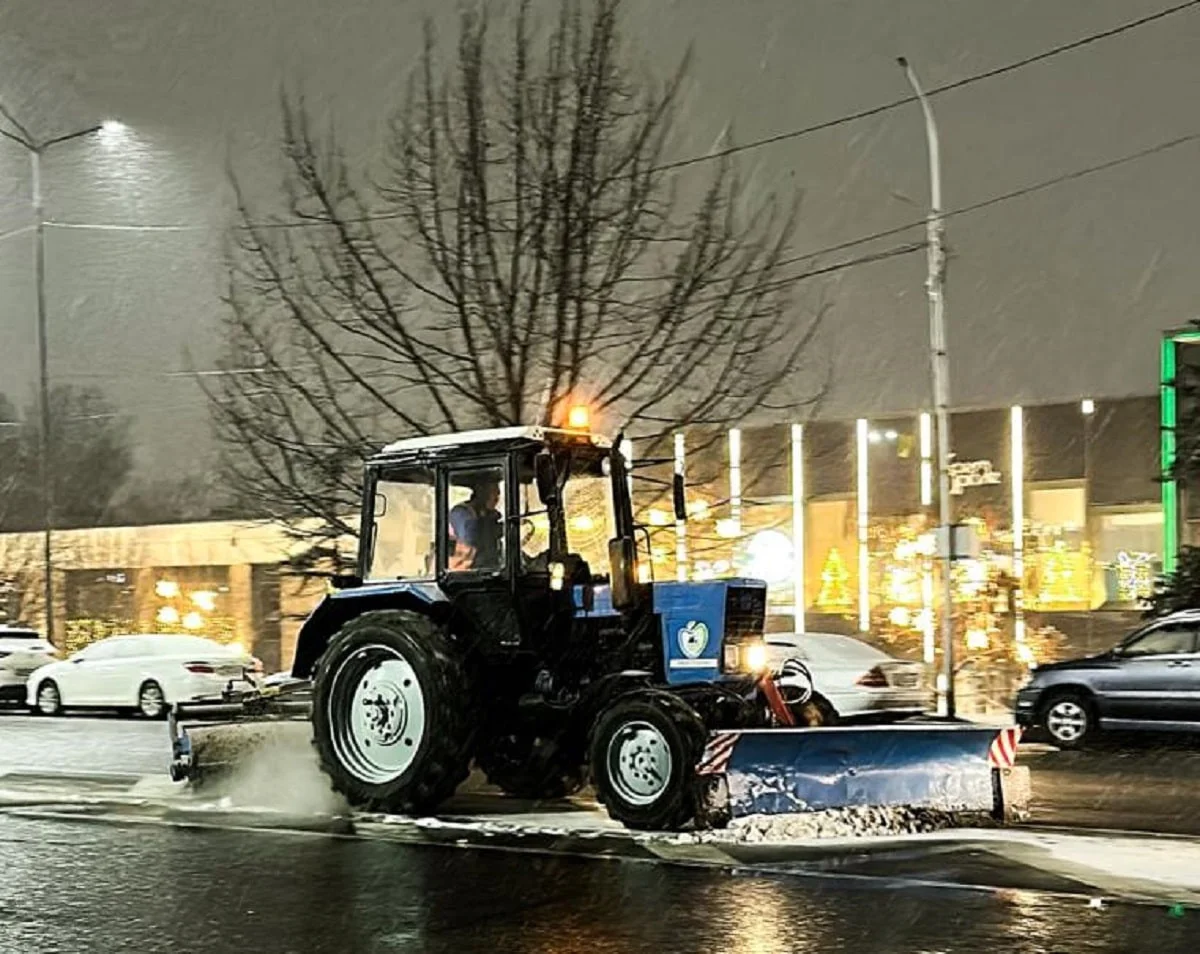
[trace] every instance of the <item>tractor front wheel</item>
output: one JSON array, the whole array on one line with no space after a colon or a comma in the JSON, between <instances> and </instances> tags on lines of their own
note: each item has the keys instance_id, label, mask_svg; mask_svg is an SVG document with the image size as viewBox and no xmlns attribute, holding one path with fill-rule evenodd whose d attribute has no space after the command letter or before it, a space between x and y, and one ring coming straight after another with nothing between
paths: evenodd
<instances>
[{"instance_id":1,"label":"tractor front wheel","mask_svg":"<svg viewBox=\"0 0 1200 954\"><path fill-rule=\"evenodd\" d=\"M312 717L315 743L323 769L352 805L373 810L410 813L431 810L451 795L468 773L474 730L471 690L462 661L445 629L418 613L398 610L369 612L348 622L334 637L321 660L314 680Z\"/></svg>"},{"instance_id":2,"label":"tractor front wheel","mask_svg":"<svg viewBox=\"0 0 1200 954\"><path fill-rule=\"evenodd\" d=\"M701 784L695 769L704 747L707 732L697 712L674 696L659 690L639 690L620 697L601 713L591 735L590 756L592 776L598 797L613 818L634 829L678 830L694 820L701 803Z\"/></svg>"}]
</instances>

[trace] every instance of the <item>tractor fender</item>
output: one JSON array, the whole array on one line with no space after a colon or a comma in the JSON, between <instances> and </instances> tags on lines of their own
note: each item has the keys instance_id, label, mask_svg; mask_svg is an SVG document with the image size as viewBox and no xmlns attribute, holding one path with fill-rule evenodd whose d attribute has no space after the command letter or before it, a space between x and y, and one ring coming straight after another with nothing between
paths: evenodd
<instances>
[{"instance_id":1,"label":"tractor fender","mask_svg":"<svg viewBox=\"0 0 1200 954\"><path fill-rule=\"evenodd\" d=\"M439 622L444 622L450 615L449 603L437 584L428 583L392 581L380 584L369 584L336 591L323 599L304 622L298 635L292 669L293 678L306 679L311 677L318 661L333 636L348 622L364 613L378 610L405 609L425 615Z\"/></svg>"},{"instance_id":2,"label":"tractor fender","mask_svg":"<svg viewBox=\"0 0 1200 954\"><path fill-rule=\"evenodd\" d=\"M563 738L561 744L577 752L583 758L592 729L600 714L616 699L635 690L654 687L654 678L651 672L639 670L628 670L605 675L590 684L581 694Z\"/></svg>"}]
</instances>

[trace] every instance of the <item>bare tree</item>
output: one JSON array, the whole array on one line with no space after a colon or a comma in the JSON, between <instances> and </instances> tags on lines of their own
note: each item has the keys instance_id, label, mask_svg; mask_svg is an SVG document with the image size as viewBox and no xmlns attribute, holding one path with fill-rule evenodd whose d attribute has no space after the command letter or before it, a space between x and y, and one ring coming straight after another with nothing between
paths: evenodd
<instances>
[{"instance_id":1,"label":"bare tree","mask_svg":"<svg viewBox=\"0 0 1200 954\"><path fill-rule=\"evenodd\" d=\"M666 82L640 81L631 69L620 29L620 0L565 1L555 21L536 25L522 2L503 30L494 30L485 11L463 14L455 53L448 64L428 26L422 56L388 129L381 160L369 169L351 166L332 131L318 136L302 101L284 97L285 214L273 218L252 205L234 175L240 221L232 232L223 375L205 378L229 487L253 512L304 526L312 558L337 558L339 541L353 537L361 458L385 439L457 429L559 421L570 403L587 402L600 426L630 431L652 442L674 427L699 426L713 434L761 409L791 409L816 397L800 368L823 308L798 317L788 298L794 280L783 274L798 203L769 194L752 204L730 163L721 159L683 176L667 162L686 72L686 58Z\"/></svg>"},{"instance_id":2,"label":"bare tree","mask_svg":"<svg viewBox=\"0 0 1200 954\"><path fill-rule=\"evenodd\" d=\"M118 499L134 465L129 419L117 412L105 395L94 387L54 386L50 394L50 412L54 424L49 455L54 527L58 528L93 527L111 522ZM29 531L41 528L40 445L36 402L18 416L13 405L0 394L0 532Z\"/></svg>"}]
</instances>

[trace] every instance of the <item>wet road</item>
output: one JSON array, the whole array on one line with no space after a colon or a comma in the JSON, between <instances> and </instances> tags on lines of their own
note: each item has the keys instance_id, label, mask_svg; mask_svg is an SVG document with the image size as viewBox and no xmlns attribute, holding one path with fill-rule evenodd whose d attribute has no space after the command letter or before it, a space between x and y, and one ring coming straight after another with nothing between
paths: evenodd
<instances>
[{"instance_id":1,"label":"wet road","mask_svg":"<svg viewBox=\"0 0 1200 954\"><path fill-rule=\"evenodd\" d=\"M1071 827L1120 829L1172 834L1200 835L1200 744L1180 739L1154 739L1132 737L1080 752L1032 751L1020 760L1031 768L1033 787L1033 822Z\"/></svg>"},{"instance_id":2,"label":"wet road","mask_svg":"<svg viewBox=\"0 0 1200 954\"><path fill-rule=\"evenodd\" d=\"M17 768L27 771L116 773L121 774L150 774L166 771L170 756L166 724L111 717L85 718L79 717L45 718L19 714L11 709L0 709L0 769Z\"/></svg>"},{"instance_id":3,"label":"wet road","mask_svg":"<svg viewBox=\"0 0 1200 954\"><path fill-rule=\"evenodd\" d=\"M335 831L277 830L234 830L238 820L226 817L202 828L193 820L117 811L89 821L72 814L88 808L9 805L0 817L0 952L305 952L476 951L499 952L850 951L1200 951L1200 910L1169 913L1167 903L1087 907L1094 890L1058 875L1033 876L974 849L870 856L852 851L806 872L786 863L734 873L640 860L602 860L508 850L465 848L450 836L437 846ZM1200 750L1142 747L1081 753L1033 752L1025 760L1034 768L1035 820L1044 823L1200 833L1194 794L1200 790ZM134 776L164 771L167 754L165 725L113 719L44 719L0 714L0 772L89 772Z\"/></svg>"},{"instance_id":4,"label":"wet road","mask_svg":"<svg viewBox=\"0 0 1200 954\"><path fill-rule=\"evenodd\" d=\"M1109 828L1200 836L1200 740L1129 738L1085 752L1058 752L1035 745L1021 759L1033 772L1033 822L1072 827ZM0 769L16 767L26 771L143 774L165 773L169 757L165 724L114 718L76 718L46 719L9 712L0 713Z\"/></svg>"},{"instance_id":5,"label":"wet road","mask_svg":"<svg viewBox=\"0 0 1200 954\"><path fill-rule=\"evenodd\" d=\"M1080 900L1019 891L1001 893L912 888L898 891L888 884L748 876L667 866L417 846L297 833L237 832L0 816L0 953L99 951L222 954L226 952L429 952L556 952L745 952L749 954L796 952L899 952L1194 951L1200 943L1200 914L1171 917L1162 906L1115 906L1093 911Z\"/></svg>"}]
</instances>

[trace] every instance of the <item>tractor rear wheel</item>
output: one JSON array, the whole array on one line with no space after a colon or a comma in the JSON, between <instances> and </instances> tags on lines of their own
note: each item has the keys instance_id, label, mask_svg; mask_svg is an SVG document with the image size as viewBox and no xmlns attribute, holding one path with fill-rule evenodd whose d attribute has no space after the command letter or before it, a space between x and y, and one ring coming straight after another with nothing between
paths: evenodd
<instances>
[{"instance_id":1,"label":"tractor rear wheel","mask_svg":"<svg viewBox=\"0 0 1200 954\"><path fill-rule=\"evenodd\" d=\"M485 774L489 782L515 797L536 800L564 798L578 792L583 786L583 768L579 758L571 758L554 740L531 736L518 732L500 732L486 735L477 745L476 763Z\"/></svg>"},{"instance_id":2,"label":"tractor rear wheel","mask_svg":"<svg viewBox=\"0 0 1200 954\"><path fill-rule=\"evenodd\" d=\"M461 658L445 629L419 613L403 610L368 612L346 623L331 641L320 662L314 681L312 714L314 741L323 769L352 805L373 810L410 813L430 810L449 797L468 774L474 730L471 690Z\"/></svg>"},{"instance_id":3,"label":"tractor rear wheel","mask_svg":"<svg viewBox=\"0 0 1200 954\"><path fill-rule=\"evenodd\" d=\"M614 819L633 829L674 830L693 822L700 806L702 786L695 769L703 750L707 732L697 712L676 697L662 690L638 690L621 696L602 712L593 729L590 746L590 765L597 796Z\"/></svg>"}]
</instances>

